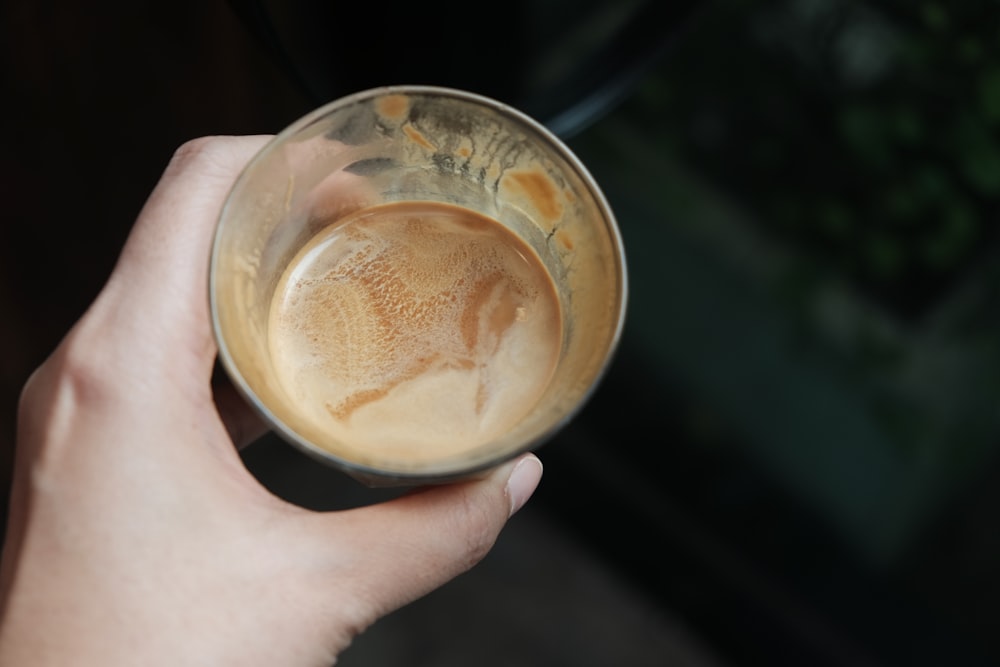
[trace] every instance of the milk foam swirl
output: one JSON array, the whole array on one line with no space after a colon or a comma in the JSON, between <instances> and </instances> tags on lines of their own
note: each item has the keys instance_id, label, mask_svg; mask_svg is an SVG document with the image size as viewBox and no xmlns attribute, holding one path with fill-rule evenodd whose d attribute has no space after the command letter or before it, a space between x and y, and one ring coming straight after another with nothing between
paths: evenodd
<instances>
[{"instance_id":1,"label":"milk foam swirl","mask_svg":"<svg viewBox=\"0 0 1000 667\"><path fill-rule=\"evenodd\" d=\"M559 304L551 280L532 249L499 223L466 209L442 204L409 202L367 208L324 229L299 252L280 282L272 304L269 330L272 359L280 381L302 416L353 447L412 461L458 453L490 440L524 416L547 384L559 353L561 330Z\"/></svg>"}]
</instances>

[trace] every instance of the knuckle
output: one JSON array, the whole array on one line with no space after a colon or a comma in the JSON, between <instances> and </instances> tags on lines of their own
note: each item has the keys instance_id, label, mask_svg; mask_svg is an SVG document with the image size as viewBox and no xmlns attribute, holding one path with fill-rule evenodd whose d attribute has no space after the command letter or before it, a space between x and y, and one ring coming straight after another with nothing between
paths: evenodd
<instances>
[{"instance_id":1,"label":"knuckle","mask_svg":"<svg viewBox=\"0 0 1000 667\"><path fill-rule=\"evenodd\" d=\"M180 145L175 151L172 160L173 163L180 164L185 164L203 159L208 156L212 156L218 152L225 140L224 137L216 136L204 136L188 140Z\"/></svg>"},{"instance_id":2,"label":"knuckle","mask_svg":"<svg viewBox=\"0 0 1000 667\"><path fill-rule=\"evenodd\" d=\"M18 404L18 446L27 448L38 470L46 468L46 462L52 463L73 439L80 416L93 412L97 406L120 399L115 386L91 356L84 354L68 341L32 373L22 388Z\"/></svg>"},{"instance_id":3,"label":"knuckle","mask_svg":"<svg viewBox=\"0 0 1000 667\"><path fill-rule=\"evenodd\" d=\"M462 536L461 545L466 567L472 567L486 557L495 544L502 522L498 522L496 513L485 494L477 493L465 493L460 514L461 518L457 520L462 524L455 529Z\"/></svg>"},{"instance_id":4,"label":"knuckle","mask_svg":"<svg viewBox=\"0 0 1000 667\"><path fill-rule=\"evenodd\" d=\"M89 402L94 399L102 399L117 388L118 384L113 380L115 361L107 346L98 344L84 331L70 333L54 358L56 376L61 380L60 384L65 385L82 401Z\"/></svg>"},{"instance_id":5,"label":"knuckle","mask_svg":"<svg viewBox=\"0 0 1000 667\"><path fill-rule=\"evenodd\" d=\"M83 406L99 402L109 393L110 388L107 382L91 360L79 354L68 353L60 355L53 359L52 366L50 370L52 381L50 385L50 399L53 394L62 398L68 403L75 406Z\"/></svg>"},{"instance_id":6,"label":"knuckle","mask_svg":"<svg viewBox=\"0 0 1000 667\"><path fill-rule=\"evenodd\" d=\"M49 385L44 378L47 365L43 364L30 375L21 389L18 402L18 420L21 424L31 419L40 404L47 403L50 394Z\"/></svg>"},{"instance_id":7,"label":"knuckle","mask_svg":"<svg viewBox=\"0 0 1000 667\"><path fill-rule=\"evenodd\" d=\"M190 170L206 176L228 179L233 178L233 171L244 165L259 148L265 137L253 137L222 135L209 135L188 140L176 149L168 167L168 171L181 172Z\"/></svg>"},{"instance_id":8,"label":"knuckle","mask_svg":"<svg viewBox=\"0 0 1000 667\"><path fill-rule=\"evenodd\" d=\"M466 564L469 569L483 560L492 549L495 543L495 536L480 533L468 541L466 550L467 558Z\"/></svg>"},{"instance_id":9,"label":"knuckle","mask_svg":"<svg viewBox=\"0 0 1000 667\"><path fill-rule=\"evenodd\" d=\"M108 366L110 361L100 354L98 347L89 345L71 334L64 342L32 375L22 389L21 402L23 410L39 403L63 406L84 407L107 401L119 391L118 385L112 379Z\"/></svg>"}]
</instances>

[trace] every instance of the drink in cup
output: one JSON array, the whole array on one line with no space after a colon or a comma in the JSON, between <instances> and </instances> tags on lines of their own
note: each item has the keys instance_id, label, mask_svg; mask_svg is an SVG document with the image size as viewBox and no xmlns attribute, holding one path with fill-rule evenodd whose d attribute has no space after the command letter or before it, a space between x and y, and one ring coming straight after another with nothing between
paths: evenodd
<instances>
[{"instance_id":1,"label":"drink in cup","mask_svg":"<svg viewBox=\"0 0 1000 667\"><path fill-rule=\"evenodd\" d=\"M212 255L210 297L221 361L237 387L280 436L309 454L371 484L411 484L453 480L473 475L544 443L584 405L610 362L621 332L626 302L625 262L618 228L603 195L577 157L544 127L512 108L468 92L425 86L397 86L362 92L325 105L279 133L248 165L233 188L221 214Z\"/></svg>"}]
</instances>

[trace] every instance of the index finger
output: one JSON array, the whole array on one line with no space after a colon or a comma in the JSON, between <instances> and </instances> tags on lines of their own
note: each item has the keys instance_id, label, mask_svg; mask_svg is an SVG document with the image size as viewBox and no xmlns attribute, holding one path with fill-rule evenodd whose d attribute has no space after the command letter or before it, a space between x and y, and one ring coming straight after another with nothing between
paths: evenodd
<instances>
[{"instance_id":1,"label":"index finger","mask_svg":"<svg viewBox=\"0 0 1000 667\"><path fill-rule=\"evenodd\" d=\"M102 297L117 300L117 306L142 316L133 320L139 331L132 330L129 349L141 356L141 364L167 369L187 355L177 355L178 351L192 352L196 367L192 370L207 378L210 374L216 350L211 331L207 293L209 255L216 221L228 193L242 169L271 137L264 135L254 136L205 137L188 142L178 149L142 210L122 252Z\"/></svg>"}]
</instances>

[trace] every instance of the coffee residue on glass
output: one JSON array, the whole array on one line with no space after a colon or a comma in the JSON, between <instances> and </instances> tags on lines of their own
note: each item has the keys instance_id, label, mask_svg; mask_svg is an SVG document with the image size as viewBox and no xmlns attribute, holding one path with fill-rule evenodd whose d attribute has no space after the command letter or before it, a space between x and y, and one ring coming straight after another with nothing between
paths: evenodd
<instances>
[{"instance_id":1,"label":"coffee residue on glass","mask_svg":"<svg viewBox=\"0 0 1000 667\"><path fill-rule=\"evenodd\" d=\"M563 211L563 203L560 199L558 189L549 176L540 171L534 170L519 170L506 172L503 184L525 197L530 201L541 217L550 222L555 222L561 218Z\"/></svg>"}]
</instances>

